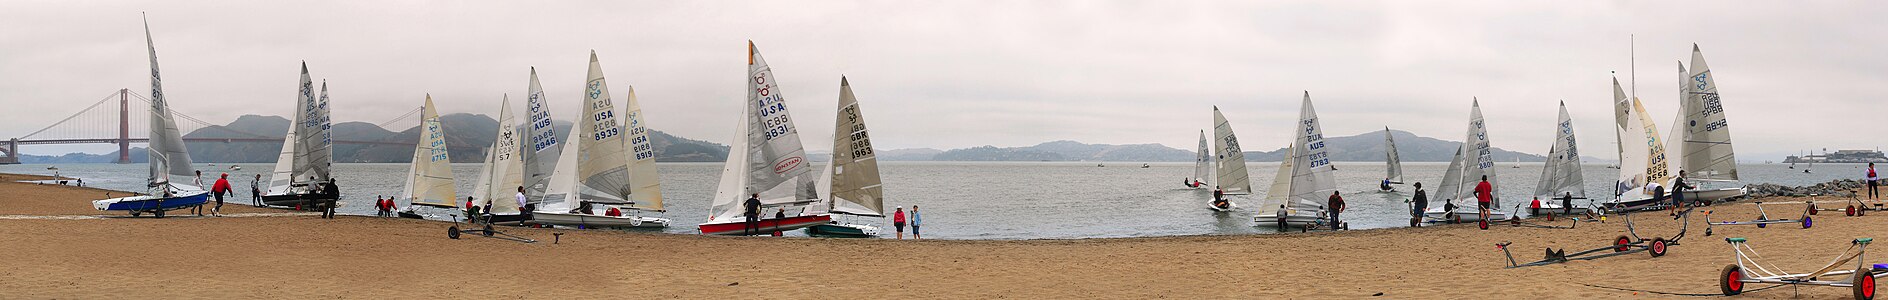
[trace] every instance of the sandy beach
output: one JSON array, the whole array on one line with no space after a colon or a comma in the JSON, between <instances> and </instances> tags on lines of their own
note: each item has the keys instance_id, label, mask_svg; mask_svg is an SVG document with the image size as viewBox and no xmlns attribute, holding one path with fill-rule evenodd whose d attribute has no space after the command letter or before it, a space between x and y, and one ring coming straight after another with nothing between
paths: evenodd
<instances>
[{"instance_id":1,"label":"sandy beach","mask_svg":"<svg viewBox=\"0 0 1888 300\"><path fill-rule=\"evenodd\" d=\"M1599 286L1673 293L1718 293L1718 270L1734 261L1724 237L1746 237L1771 263L1801 273L1821 266L1859 237L1888 238L1888 212L1853 218L1827 212L1815 216L1815 226L1719 227L1715 236L1705 236L1702 215L1693 217L1689 236L1662 258L1641 254L1509 270L1495 244L1510 241L1517 260L1538 260L1543 247L1582 249L1603 246L1626 231L1619 218L1562 229L1496 226L1484 231L1470 224L1325 233L1064 240L989 241L722 237L615 231L510 228L506 232L540 240L530 244L480 237L447 239L445 222L350 216L324 220L311 215L267 216L255 214L284 211L248 207L246 196L224 207L234 217L127 218L91 210L87 201L103 198L105 190L14 182L33 178L4 174L0 179L0 253L7 253L0 275L4 298L347 298L809 298L1359 298L1413 299L1478 298L1659 298L1676 296L1593 287ZM1809 287L1750 291L1738 299L1825 299L1850 297L1848 288ZM1663 212L1635 214L1641 236L1669 238L1680 226ZM1755 219L1755 207L1747 202L1714 206L1714 219ZM1796 218L1805 199L1765 199L1772 217ZM102 218L38 218L33 216L107 216ZM1888 254L1876 254L1869 262L1888 262ZM552 233L564 233L554 245Z\"/></svg>"}]
</instances>

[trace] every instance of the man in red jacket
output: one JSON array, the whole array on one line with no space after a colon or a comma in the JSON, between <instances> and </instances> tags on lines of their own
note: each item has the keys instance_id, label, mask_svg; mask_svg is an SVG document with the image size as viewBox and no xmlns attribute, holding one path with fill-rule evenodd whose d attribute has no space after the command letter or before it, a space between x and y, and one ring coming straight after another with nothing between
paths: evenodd
<instances>
[{"instance_id":1,"label":"man in red jacket","mask_svg":"<svg viewBox=\"0 0 1888 300\"><path fill-rule=\"evenodd\" d=\"M1488 180L1487 176L1483 175L1474 190L1475 195L1477 198L1481 220L1488 220L1492 207L1491 202L1493 198L1492 191L1492 186Z\"/></svg>"},{"instance_id":2,"label":"man in red jacket","mask_svg":"<svg viewBox=\"0 0 1888 300\"><path fill-rule=\"evenodd\" d=\"M212 190L216 203L212 210L212 216L220 216L220 209L224 202L224 195L233 193L230 183L227 179L228 175L227 173L223 173L219 179L214 184Z\"/></svg>"}]
</instances>

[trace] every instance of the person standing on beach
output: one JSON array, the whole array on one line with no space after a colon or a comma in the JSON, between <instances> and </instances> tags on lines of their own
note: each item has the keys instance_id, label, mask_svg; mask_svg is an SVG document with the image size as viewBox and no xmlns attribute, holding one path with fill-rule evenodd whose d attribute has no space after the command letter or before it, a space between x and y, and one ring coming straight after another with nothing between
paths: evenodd
<instances>
[{"instance_id":1,"label":"person standing on beach","mask_svg":"<svg viewBox=\"0 0 1888 300\"><path fill-rule=\"evenodd\" d=\"M262 194L260 188L260 181L261 175L257 173L252 181L252 205L256 207L262 207L262 202L261 198Z\"/></svg>"},{"instance_id":2,"label":"person standing on beach","mask_svg":"<svg viewBox=\"0 0 1888 300\"><path fill-rule=\"evenodd\" d=\"M533 209L527 205L527 197L525 193L525 189L523 186L519 186L515 195L515 200L517 201L519 210L521 215L528 216Z\"/></svg>"},{"instance_id":3,"label":"person standing on beach","mask_svg":"<svg viewBox=\"0 0 1888 300\"><path fill-rule=\"evenodd\" d=\"M1868 194L1870 199L1877 199L1878 195L1877 188L1880 180L1877 176L1877 173L1875 169L1875 163L1869 163L1866 175L1866 182L1868 189Z\"/></svg>"},{"instance_id":4,"label":"person standing on beach","mask_svg":"<svg viewBox=\"0 0 1888 300\"><path fill-rule=\"evenodd\" d=\"M897 208L893 216L894 227L895 227L897 234L897 239L902 240L907 218L905 213L901 206Z\"/></svg>"},{"instance_id":5,"label":"person standing on beach","mask_svg":"<svg viewBox=\"0 0 1888 300\"><path fill-rule=\"evenodd\" d=\"M232 188L228 180L227 181L228 174L224 172L220 177L213 185L212 190L215 200L215 205L211 211L213 216L220 216L220 209L224 202L224 198L226 194L233 194Z\"/></svg>"},{"instance_id":6,"label":"person standing on beach","mask_svg":"<svg viewBox=\"0 0 1888 300\"><path fill-rule=\"evenodd\" d=\"M758 193L753 193L748 199L744 201L744 217L746 218L744 226L744 235L755 235L760 233L759 222L761 202L758 198Z\"/></svg>"},{"instance_id":7,"label":"person standing on beach","mask_svg":"<svg viewBox=\"0 0 1888 300\"><path fill-rule=\"evenodd\" d=\"M1672 200L1674 213L1685 205L1684 201L1685 197L1683 191L1692 188L1685 180L1687 174L1683 169L1678 172L1679 175L1673 179L1670 196Z\"/></svg>"},{"instance_id":8,"label":"person standing on beach","mask_svg":"<svg viewBox=\"0 0 1888 300\"><path fill-rule=\"evenodd\" d=\"M921 239L920 229L921 221L921 216L916 205L913 205L910 215L910 223L914 239Z\"/></svg>"},{"instance_id":9,"label":"person standing on beach","mask_svg":"<svg viewBox=\"0 0 1888 300\"><path fill-rule=\"evenodd\" d=\"M1334 229L1339 228L1342 224L1339 217L1340 213L1346 208L1346 204L1339 192L1334 191L1332 195L1328 198L1327 209L1331 219L1330 227Z\"/></svg>"},{"instance_id":10,"label":"person standing on beach","mask_svg":"<svg viewBox=\"0 0 1888 300\"><path fill-rule=\"evenodd\" d=\"M205 186L203 182L201 170L195 170L195 177L193 180L194 185L199 188ZM192 212L198 216L202 216L202 205L192 206Z\"/></svg>"},{"instance_id":11,"label":"person standing on beach","mask_svg":"<svg viewBox=\"0 0 1888 300\"><path fill-rule=\"evenodd\" d=\"M1423 190L1421 182L1413 183L1415 190L1414 195L1412 198L1413 205L1411 213L1412 218L1418 218L1422 217L1427 208L1428 202L1428 198L1425 190Z\"/></svg>"},{"instance_id":12,"label":"person standing on beach","mask_svg":"<svg viewBox=\"0 0 1888 300\"><path fill-rule=\"evenodd\" d=\"M1475 195L1477 198L1479 209L1479 215L1482 221L1487 221L1491 210L1492 210L1491 203L1493 199L1492 190L1493 188L1486 175L1482 175L1480 181L1474 190Z\"/></svg>"}]
</instances>

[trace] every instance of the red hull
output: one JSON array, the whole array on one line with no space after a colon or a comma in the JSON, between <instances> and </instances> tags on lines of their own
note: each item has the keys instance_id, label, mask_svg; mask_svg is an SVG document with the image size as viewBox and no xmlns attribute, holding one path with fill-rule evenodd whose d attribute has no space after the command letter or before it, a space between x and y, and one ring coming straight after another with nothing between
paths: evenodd
<instances>
[{"instance_id":1,"label":"red hull","mask_svg":"<svg viewBox=\"0 0 1888 300\"><path fill-rule=\"evenodd\" d=\"M814 215L810 216L798 216L781 219L764 219L759 221L760 234L770 234L777 231L789 231L829 223L832 218L828 215ZM743 234L746 228L746 222L734 222L728 223L712 222L698 225L702 234L713 235L738 235Z\"/></svg>"}]
</instances>

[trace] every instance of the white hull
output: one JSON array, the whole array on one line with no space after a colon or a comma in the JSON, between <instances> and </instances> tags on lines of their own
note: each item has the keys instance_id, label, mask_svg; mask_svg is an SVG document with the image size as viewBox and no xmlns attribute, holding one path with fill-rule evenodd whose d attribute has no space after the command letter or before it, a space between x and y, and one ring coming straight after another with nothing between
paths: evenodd
<instances>
[{"instance_id":1,"label":"white hull","mask_svg":"<svg viewBox=\"0 0 1888 300\"><path fill-rule=\"evenodd\" d=\"M1458 207L1454 212L1464 222L1474 222L1481 221L1478 208L1473 205ZM1433 208L1424 212L1425 217L1434 220L1450 220L1448 212L1438 208ZM1510 213L1498 211L1490 211L1489 217L1491 221L1507 220L1511 217Z\"/></svg>"},{"instance_id":2,"label":"white hull","mask_svg":"<svg viewBox=\"0 0 1888 300\"><path fill-rule=\"evenodd\" d=\"M1706 189L1690 190L1685 192L1687 201L1693 199L1713 202L1725 199L1746 195L1748 190L1741 188Z\"/></svg>"},{"instance_id":3,"label":"white hull","mask_svg":"<svg viewBox=\"0 0 1888 300\"><path fill-rule=\"evenodd\" d=\"M533 211L531 222L539 224L570 226L640 228L664 228L669 226L670 220L662 218L648 217L631 215L617 216L607 216L576 213L555 212Z\"/></svg>"},{"instance_id":4,"label":"white hull","mask_svg":"<svg viewBox=\"0 0 1888 300\"><path fill-rule=\"evenodd\" d=\"M1297 213L1283 213L1286 227L1290 227L1301 228L1310 225L1329 221L1319 216L1313 212L1299 212ZM1276 213L1256 215L1254 219L1256 226L1265 227L1277 228L1280 213Z\"/></svg>"},{"instance_id":5,"label":"white hull","mask_svg":"<svg viewBox=\"0 0 1888 300\"><path fill-rule=\"evenodd\" d=\"M1226 199L1228 206L1227 208L1220 208L1213 205L1213 201L1209 199L1206 203L1208 208L1211 210L1222 212L1230 211L1238 208L1239 207L1237 203L1230 200L1231 199Z\"/></svg>"}]
</instances>

